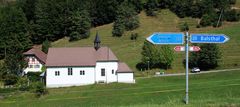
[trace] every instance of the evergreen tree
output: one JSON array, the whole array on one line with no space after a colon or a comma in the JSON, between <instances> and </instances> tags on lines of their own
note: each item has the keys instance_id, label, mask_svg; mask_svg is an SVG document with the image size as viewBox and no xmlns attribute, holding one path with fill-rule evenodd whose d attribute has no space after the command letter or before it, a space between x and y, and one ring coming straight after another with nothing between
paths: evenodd
<instances>
[{"instance_id":1,"label":"evergreen tree","mask_svg":"<svg viewBox=\"0 0 240 107\"><path fill-rule=\"evenodd\" d=\"M182 18L187 16L191 16L192 14L190 10L191 10L191 6L193 5L193 0L176 0L178 1L174 2L173 6L171 6L170 10L171 8L171 12L172 11L178 15L178 17Z\"/></svg>"},{"instance_id":2,"label":"evergreen tree","mask_svg":"<svg viewBox=\"0 0 240 107\"><path fill-rule=\"evenodd\" d=\"M2 12L1 10L0 23L0 44L1 48L0 50L5 50L0 52L4 52L4 69L1 71L5 72L3 76L4 76L4 80L6 85L8 85L16 83L15 78L19 73L20 75L22 69L26 64L24 60L23 61L23 57L22 53L31 47L31 43L30 38L28 34L28 31L27 20L22 10L14 5L8 5L2 9L4 10Z\"/></svg>"},{"instance_id":3,"label":"evergreen tree","mask_svg":"<svg viewBox=\"0 0 240 107\"><path fill-rule=\"evenodd\" d=\"M122 36L122 35L124 32L124 30L128 30L126 31L137 29L135 28L139 27L139 19L137 15L137 13L131 5L126 2L123 2L119 7L117 11L117 12L116 20L113 26L113 30L112 32L113 36Z\"/></svg>"},{"instance_id":4,"label":"evergreen tree","mask_svg":"<svg viewBox=\"0 0 240 107\"><path fill-rule=\"evenodd\" d=\"M1 27L0 34L0 50L2 50L4 51L1 51L1 55L10 54L14 54L20 51L24 51L29 48L30 48L31 44L30 37L28 34L28 26L26 18L24 14L21 9L11 5L8 6L3 8L3 11L0 13L2 13L0 17L0 29ZM3 59L3 56L2 57Z\"/></svg>"},{"instance_id":5,"label":"evergreen tree","mask_svg":"<svg viewBox=\"0 0 240 107\"><path fill-rule=\"evenodd\" d=\"M143 5L142 0L128 0L128 3L134 6L135 11L138 13L140 13L143 8Z\"/></svg>"},{"instance_id":6,"label":"evergreen tree","mask_svg":"<svg viewBox=\"0 0 240 107\"><path fill-rule=\"evenodd\" d=\"M90 15L92 19L92 24L95 26L97 26L113 22L116 18L116 11L118 8L118 6L125 0L89 0L91 8L90 11Z\"/></svg>"},{"instance_id":7,"label":"evergreen tree","mask_svg":"<svg viewBox=\"0 0 240 107\"><path fill-rule=\"evenodd\" d=\"M89 37L90 34L91 22L88 11L84 10L80 11L76 11L72 16L71 20L70 35L70 41L77 40Z\"/></svg>"},{"instance_id":8,"label":"evergreen tree","mask_svg":"<svg viewBox=\"0 0 240 107\"><path fill-rule=\"evenodd\" d=\"M145 10L147 15L150 16L156 16L156 12L154 11L157 11L159 8L159 1L157 0L147 0L146 4L145 5Z\"/></svg>"},{"instance_id":9,"label":"evergreen tree","mask_svg":"<svg viewBox=\"0 0 240 107\"><path fill-rule=\"evenodd\" d=\"M20 8L21 6L21 8L25 14L28 21L33 21L34 19L35 14L34 11L35 13L35 8L37 0L17 0L17 3Z\"/></svg>"},{"instance_id":10,"label":"evergreen tree","mask_svg":"<svg viewBox=\"0 0 240 107\"><path fill-rule=\"evenodd\" d=\"M66 6L65 5L65 0L64 1L50 0L40 0L36 3L35 20L35 24L33 25L34 31L35 32L32 38L32 41L35 43L41 43L45 40L47 39L51 41L53 41L61 38L64 37L65 27L62 25L66 23L65 22L63 18L64 18ZM68 21L67 19L66 21Z\"/></svg>"},{"instance_id":11,"label":"evergreen tree","mask_svg":"<svg viewBox=\"0 0 240 107\"><path fill-rule=\"evenodd\" d=\"M47 38L42 44L42 51L47 54L48 52L48 50L51 46L51 44L48 40Z\"/></svg>"},{"instance_id":12,"label":"evergreen tree","mask_svg":"<svg viewBox=\"0 0 240 107\"><path fill-rule=\"evenodd\" d=\"M138 18L137 13L134 9L133 6L127 3L128 2L123 2L119 7L117 11L117 20L121 18L123 19L125 28L127 31L130 30L137 29L135 28L139 27L139 22L140 24L139 20L139 16Z\"/></svg>"},{"instance_id":13,"label":"evergreen tree","mask_svg":"<svg viewBox=\"0 0 240 107\"><path fill-rule=\"evenodd\" d=\"M115 36L119 37L122 36L125 30L124 22L123 19L120 18L116 20L113 25L112 35Z\"/></svg>"}]
</instances>

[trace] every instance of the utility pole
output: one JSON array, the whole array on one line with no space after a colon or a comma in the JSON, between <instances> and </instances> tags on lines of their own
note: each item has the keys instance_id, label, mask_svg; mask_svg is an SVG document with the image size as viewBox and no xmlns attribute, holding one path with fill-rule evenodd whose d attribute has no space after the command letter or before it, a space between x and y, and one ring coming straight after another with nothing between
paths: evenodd
<instances>
[{"instance_id":1,"label":"utility pole","mask_svg":"<svg viewBox=\"0 0 240 107\"><path fill-rule=\"evenodd\" d=\"M148 63L148 71L149 69L149 61L147 61Z\"/></svg>"},{"instance_id":2,"label":"utility pole","mask_svg":"<svg viewBox=\"0 0 240 107\"><path fill-rule=\"evenodd\" d=\"M222 9L218 20L216 28L217 27L219 26L219 23L221 19L223 11L223 9Z\"/></svg>"},{"instance_id":3,"label":"utility pole","mask_svg":"<svg viewBox=\"0 0 240 107\"><path fill-rule=\"evenodd\" d=\"M189 101L189 97L188 93L189 95L188 90L188 67L189 69L188 62L189 50L188 46L189 48L189 43L188 45L189 39L189 35L187 30L186 33L186 43L185 47L186 53L186 91L185 102L187 105Z\"/></svg>"},{"instance_id":4,"label":"utility pole","mask_svg":"<svg viewBox=\"0 0 240 107\"><path fill-rule=\"evenodd\" d=\"M6 53L7 55L6 50L6 44L5 42L4 51L4 59L6 59Z\"/></svg>"}]
</instances>

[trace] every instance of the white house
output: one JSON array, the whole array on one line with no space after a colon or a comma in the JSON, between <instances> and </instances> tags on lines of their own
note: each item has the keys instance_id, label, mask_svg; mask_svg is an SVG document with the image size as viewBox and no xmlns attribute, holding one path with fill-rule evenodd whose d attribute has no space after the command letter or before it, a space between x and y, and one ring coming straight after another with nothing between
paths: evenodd
<instances>
[{"instance_id":1,"label":"white house","mask_svg":"<svg viewBox=\"0 0 240 107\"><path fill-rule=\"evenodd\" d=\"M46 87L58 87L75 86L91 84L98 83L109 83L116 82L129 83L133 83L135 82L133 72L125 63L120 62L111 50L110 48L106 47L101 47L100 49L100 40L98 36L98 34L95 39L94 49L93 47L83 47L61 48L50 48L48 52L46 63Z\"/></svg>"},{"instance_id":2,"label":"white house","mask_svg":"<svg viewBox=\"0 0 240 107\"><path fill-rule=\"evenodd\" d=\"M45 65L46 60L47 56L45 53L40 50L32 48L33 49L28 50L27 52L23 53L25 57L26 62L27 60L28 66L23 70L26 75L28 72L42 72L42 68L44 64Z\"/></svg>"}]
</instances>

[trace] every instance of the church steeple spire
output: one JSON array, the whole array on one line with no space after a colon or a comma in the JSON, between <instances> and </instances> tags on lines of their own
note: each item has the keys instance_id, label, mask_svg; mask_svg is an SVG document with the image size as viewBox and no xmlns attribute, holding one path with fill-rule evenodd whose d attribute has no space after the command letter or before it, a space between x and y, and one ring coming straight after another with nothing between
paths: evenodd
<instances>
[{"instance_id":1,"label":"church steeple spire","mask_svg":"<svg viewBox=\"0 0 240 107\"><path fill-rule=\"evenodd\" d=\"M97 31L95 38L94 43L94 47L97 51L100 47L100 42L101 44L100 38L98 34L98 32Z\"/></svg>"}]
</instances>

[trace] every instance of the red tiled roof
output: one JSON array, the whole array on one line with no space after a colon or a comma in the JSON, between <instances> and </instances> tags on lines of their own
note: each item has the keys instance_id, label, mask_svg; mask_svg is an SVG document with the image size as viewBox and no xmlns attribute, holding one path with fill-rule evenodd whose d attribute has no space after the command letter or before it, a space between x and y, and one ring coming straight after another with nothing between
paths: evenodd
<instances>
[{"instance_id":1,"label":"red tiled roof","mask_svg":"<svg viewBox=\"0 0 240 107\"><path fill-rule=\"evenodd\" d=\"M96 61L118 61L118 60L111 50L107 47L102 47L97 50L97 51L92 47L74 47L70 48L49 48L48 54L47 57L46 66L94 66L96 65Z\"/></svg>"},{"instance_id":2,"label":"red tiled roof","mask_svg":"<svg viewBox=\"0 0 240 107\"><path fill-rule=\"evenodd\" d=\"M29 51L22 53L25 55L33 55L37 57L41 62L45 64L46 62L47 55L43 52L40 50L32 48L33 49L27 50Z\"/></svg>"},{"instance_id":3,"label":"red tiled roof","mask_svg":"<svg viewBox=\"0 0 240 107\"><path fill-rule=\"evenodd\" d=\"M117 72L120 73L124 73L131 72L129 73L133 72L128 66L126 63L119 62L118 64L118 68Z\"/></svg>"}]
</instances>

